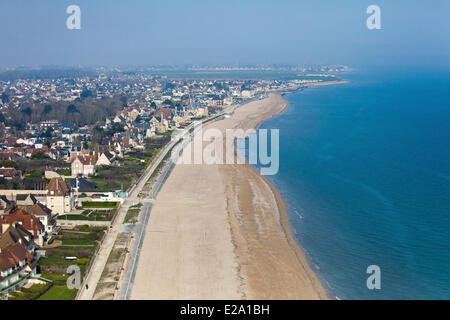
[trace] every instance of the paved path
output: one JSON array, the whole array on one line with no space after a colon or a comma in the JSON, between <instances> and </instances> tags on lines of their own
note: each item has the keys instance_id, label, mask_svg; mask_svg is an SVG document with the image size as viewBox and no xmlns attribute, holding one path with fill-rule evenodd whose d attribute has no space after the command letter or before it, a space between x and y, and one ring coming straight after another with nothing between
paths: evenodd
<instances>
[{"instance_id":1,"label":"paved path","mask_svg":"<svg viewBox=\"0 0 450 320\"><path fill-rule=\"evenodd\" d=\"M114 224L107 233L103 242L100 247L98 252L94 259L94 261L85 282L83 286L79 291L77 297L78 300L91 300L95 291L97 283L100 279L102 273L105 266L110 253L120 230L121 225L129 208L132 203L128 200L125 200L120 207ZM86 291L86 283L89 287Z\"/></svg>"},{"instance_id":2,"label":"paved path","mask_svg":"<svg viewBox=\"0 0 450 320\"><path fill-rule=\"evenodd\" d=\"M146 199L142 200L143 205L139 219L133 232L135 239L130 249L129 255L130 259L119 285L120 292L117 298L119 300L129 300L131 296L132 288L134 284L140 254L145 236L146 230L150 216L151 211L153 207L154 200L162 186L170 174L175 164L170 163L164 167L164 168L157 180L154 184Z\"/></svg>"}]
</instances>

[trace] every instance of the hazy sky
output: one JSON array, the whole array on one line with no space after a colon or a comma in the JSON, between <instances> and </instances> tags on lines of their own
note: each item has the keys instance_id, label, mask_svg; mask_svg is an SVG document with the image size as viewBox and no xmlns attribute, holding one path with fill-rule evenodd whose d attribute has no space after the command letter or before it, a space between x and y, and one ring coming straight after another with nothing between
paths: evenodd
<instances>
[{"instance_id":1,"label":"hazy sky","mask_svg":"<svg viewBox=\"0 0 450 320\"><path fill-rule=\"evenodd\" d=\"M269 64L273 63L294 64L345 64L354 66L367 65L450 65L450 0L434 0L430 1L414 0L271 0L221 0L157 0L0 0L0 66L77 65L89 66L98 65L207 64ZM66 25L66 9L71 3L81 7L81 30L67 30ZM372 4L380 5L382 30L368 30L366 26L367 7Z\"/></svg>"}]
</instances>

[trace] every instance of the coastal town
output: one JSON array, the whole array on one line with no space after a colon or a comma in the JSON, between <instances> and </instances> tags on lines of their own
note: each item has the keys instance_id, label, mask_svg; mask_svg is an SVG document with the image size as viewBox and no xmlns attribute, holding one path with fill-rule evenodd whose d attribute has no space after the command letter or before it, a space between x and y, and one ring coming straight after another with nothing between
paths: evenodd
<instances>
[{"instance_id":1,"label":"coastal town","mask_svg":"<svg viewBox=\"0 0 450 320\"><path fill-rule=\"evenodd\" d=\"M85 280L105 238L109 235L114 224L136 224L144 202L143 192L152 188L165 163L162 156L167 154L182 134L186 134L196 121L209 120L223 116L224 110L255 100L265 99L271 93L296 91L306 87L339 80L336 74L348 70L341 66L327 66L318 68L289 70L296 75L290 79L216 79L171 77L163 74L99 69L92 73L48 74L44 72L15 73L10 71L0 74L0 294L3 299L76 299L80 293L75 289L67 289L66 282L70 275L66 269L71 265L78 265ZM117 259L124 265L128 252L121 247L132 241L129 235L118 233L114 238L114 244L108 252L110 258L117 250ZM116 299L119 294L117 279L112 290L100 290L96 296L107 299ZM242 72L243 70L216 68L214 72ZM261 67L257 72L272 72ZM195 67L187 72L198 72ZM250 68L244 72L256 71ZM109 268L106 260L104 268Z\"/></svg>"},{"instance_id":2,"label":"coastal town","mask_svg":"<svg viewBox=\"0 0 450 320\"><path fill-rule=\"evenodd\" d=\"M119 309L153 318L182 319L289 319L306 313L323 314L316 300L342 309L343 301L426 300L450 300L450 206L450 125L450 41L449 0L413 1L215 1L2 0L0 4L1 19L0 82L0 307L2 318L18 316L22 306L35 305L24 314L90 316L98 313L103 318Z\"/></svg>"}]
</instances>

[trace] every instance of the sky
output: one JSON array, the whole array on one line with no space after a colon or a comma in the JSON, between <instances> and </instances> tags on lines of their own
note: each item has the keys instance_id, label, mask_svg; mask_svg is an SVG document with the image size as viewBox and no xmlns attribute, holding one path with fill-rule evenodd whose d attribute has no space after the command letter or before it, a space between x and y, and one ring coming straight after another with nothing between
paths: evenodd
<instances>
[{"instance_id":1,"label":"sky","mask_svg":"<svg viewBox=\"0 0 450 320\"><path fill-rule=\"evenodd\" d=\"M343 64L351 66L377 65L430 66L450 66L450 0L425 1L421 0L289 0L221 0L9 0L0 0L0 67L57 65L66 66L108 66L183 65L314 64ZM81 8L81 30L70 30L66 28L67 7L74 4ZM369 30L366 25L368 5L378 5L381 10L381 30Z\"/></svg>"}]
</instances>

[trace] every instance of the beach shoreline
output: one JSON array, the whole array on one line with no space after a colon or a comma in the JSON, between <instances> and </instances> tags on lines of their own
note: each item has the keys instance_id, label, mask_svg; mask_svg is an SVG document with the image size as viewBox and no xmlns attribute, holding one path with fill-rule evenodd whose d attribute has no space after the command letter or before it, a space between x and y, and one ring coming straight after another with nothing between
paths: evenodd
<instances>
[{"instance_id":1,"label":"beach shoreline","mask_svg":"<svg viewBox=\"0 0 450 320\"><path fill-rule=\"evenodd\" d=\"M164 185L157 199L148 224L131 299L276 299L327 299L326 291L317 276L310 267L303 250L294 238L285 202L274 185L249 164L203 165L190 165L178 164ZM221 130L237 128L246 130L259 128L262 123L286 111L289 103L278 94L270 94L269 98L248 103L236 109L232 116L207 125L204 129L212 127Z\"/></svg>"},{"instance_id":2,"label":"beach shoreline","mask_svg":"<svg viewBox=\"0 0 450 320\"><path fill-rule=\"evenodd\" d=\"M247 203L259 193L265 193L266 200L272 200L272 224L279 225L277 232L272 234L267 241L260 240L256 246L248 245L247 251L254 251L261 244L269 251L275 252L276 258L286 264L290 264L288 270L283 270L290 276L286 277L279 275L270 279L271 283L267 286L261 285L261 276L246 270L251 268L258 269L258 273L269 274L277 262L265 257L263 253L259 255L251 254L245 259L245 250L239 248L245 244L236 244L236 235L242 227L232 222L233 209L228 207L230 223L236 254L243 278L247 280L246 298L255 299L328 299L325 290L317 276L310 267L302 248L294 238L286 205L280 193L271 181L266 177L260 174L256 168L249 164L236 166L224 166L223 171L224 179L237 173L246 178L242 180L252 180L252 190L245 190L243 181L228 181L227 185L229 189L242 189L235 194L228 192L228 201L233 200L233 196L239 198L246 198ZM289 106L288 102L276 93L277 100L269 112L259 113L259 118L249 120L245 116L237 123L236 128L257 130L264 122L285 112ZM243 210L245 216L257 220L258 210L265 210L261 208L247 208ZM252 235L246 237L249 243L259 236L258 232L253 231ZM252 221L246 222L245 233L251 233ZM295 289L291 285L290 290L283 290L290 287L289 281L296 282ZM284 255L278 254L285 251ZM266 217L262 220L270 220ZM288 274L293 270L293 274ZM252 289L252 281L254 284Z\"/></svg>"}]
</instances>

